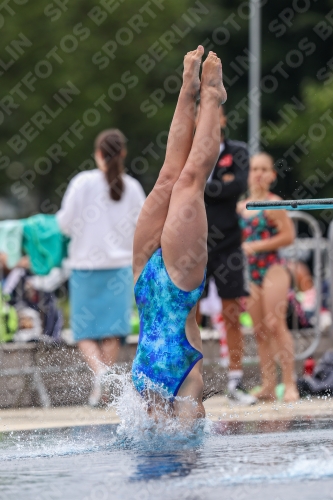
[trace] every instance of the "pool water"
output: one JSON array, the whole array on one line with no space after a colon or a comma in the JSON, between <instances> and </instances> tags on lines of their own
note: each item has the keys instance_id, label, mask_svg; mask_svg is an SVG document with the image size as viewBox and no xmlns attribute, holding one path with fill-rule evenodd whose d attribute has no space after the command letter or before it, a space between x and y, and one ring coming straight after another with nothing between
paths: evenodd
<instances>
[{"instance_id":1,"label":"pool water","mask_svg":"<svg viewBox=\"0 0 333 500\"><path fill-rule=\"evenodd\" d=\"M118 425L109 425L6 433L0 434L0 500L51 500L56 499L83 500L134 499L211 500L247 499L292 500L333 499L333 424L331 420L323 420L256 422L219 422L215 424L207 422L191 433L156 433L154 429L137 432L136 438L126 436Z\"/></svg>"}]
</instances>

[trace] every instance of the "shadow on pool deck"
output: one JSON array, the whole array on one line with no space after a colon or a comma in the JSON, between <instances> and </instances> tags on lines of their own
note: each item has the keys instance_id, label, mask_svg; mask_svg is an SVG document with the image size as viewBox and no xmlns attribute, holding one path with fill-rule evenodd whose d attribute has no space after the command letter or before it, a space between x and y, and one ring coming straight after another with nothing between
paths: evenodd
<instances>
[{"instance_id":1,"label":"shadow on pool deck","mask_svg":"<svg viewBox=\"0 0 333 500\"><path fill-rule=\"evenodd\" d=\"M305 399L293 404L275 403L265 403L249 407L231 405L226 397L216 396L205 402L207 417L213 421L230 422L273 422L300 421L324 418L333 419L333 399L329 398L323 399ZM0 411L0 432L50 428L56 428L76 426L115 424L119 422L115 409L93 409L83 406L72 406L74 407L40 408L6 409Z\"/></svg>"}]
</instances>

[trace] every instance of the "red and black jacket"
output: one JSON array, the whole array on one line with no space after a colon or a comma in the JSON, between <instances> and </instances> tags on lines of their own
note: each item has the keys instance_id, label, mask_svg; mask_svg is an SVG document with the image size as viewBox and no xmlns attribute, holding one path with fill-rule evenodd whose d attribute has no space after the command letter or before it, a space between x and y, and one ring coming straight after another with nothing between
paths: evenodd
<instances>
[{"instance_id":1,"label":"red and black jacket","mask_svg":"<svg viewBox=\"0 0 333 500\"><path fill-rule=\"evenodd\" d=\"M220 251L239 247L241 243L241 231L238 222L238 216L236 212L236 206L239 198L247 189L247 183L249 168L249 156L246 144L242 142L231 140L225 140L225 148L222 152L219 157L211 178L206 184L205 193L205 200L208 223L208 249L210 253L215 253ZM234 174L234 179L229 182L225 182L223 178L225 174Z\"/></svg>"}]
</instances>

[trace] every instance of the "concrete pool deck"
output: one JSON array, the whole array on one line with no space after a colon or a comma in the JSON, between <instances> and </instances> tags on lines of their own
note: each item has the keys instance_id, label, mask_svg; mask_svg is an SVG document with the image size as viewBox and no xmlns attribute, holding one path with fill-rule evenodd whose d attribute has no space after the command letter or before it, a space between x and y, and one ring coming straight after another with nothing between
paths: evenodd
<instances>
[{"instance_id":1,"label":"concrete pool deck","mask_svg":"<svg viewBox=\"0 0 333 500\"><path fill-rule=\"evenodd\" d=\"M205 402L207 417L214 421L242 422L247 421L273 421L307 419L326 418L333 418L333 398L321 399L313 398L312 400L304 399L292 404L285 404L280 402L259 404L251 407L247 407L236 405L231 405L229 400L222 396L216 396ZM0 432L18 431L38 429L93 425L112 424L118 423L119 419L114 409L93 409L83 406L47 408L31 408L9 409L0 410Z\"/></svg>"}]
</instances>

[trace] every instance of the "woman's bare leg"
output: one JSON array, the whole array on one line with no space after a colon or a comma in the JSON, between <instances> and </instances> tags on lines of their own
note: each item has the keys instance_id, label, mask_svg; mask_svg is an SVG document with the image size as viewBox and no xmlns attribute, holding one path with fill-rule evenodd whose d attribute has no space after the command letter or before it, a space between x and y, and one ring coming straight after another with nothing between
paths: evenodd
<instances>
[{"instance_id":1,"label":"woman's bare leg","mask_svg":"<svg viewBox=\"0 0 333 500\"><path fill-rule=\"evenodd\" d=\"M119 353L120 347L120 339L115 337L103 339L101 343L101 348L102 360L105 365L109 367L110 367L117 361Z\"/></svg>"},{"instance_id":2,"label":"woman's bare leg","mask_svg":"<svg viewBox=\"0 0 333 500\"><path fill-rule=\"evenodd\" d=\"M282 379L285 386L285 390L284 401L289 402L298 400L299 396L295 381L294 350L293 342L291 334L286 325L287 297L288 291L290 284L290 277L286 269L279 265L274 265L268 270L263 283L263 301L266 323L272 334L271 341L272 346L271 350L277 353L282 372Z\"/></svg>"},{"instance_id":3,"label":"woman's bare leg","mask_svg":"<svg viewBox=\"0 0 333 500\"><path fill-rule=\"evenodd\" d=\"M105 370L105 367L103 362L101 349L96 341L88 339L86 339L78 342L78 346L86 361L88 365L91 369L94 372L95 376L99 374Z\"/></svg>"},{"instance_id":4,"label":"woman's bare leg","mask_svg":"<svg viewBox=\"0 0 333 500\"><path fill-rule=\"evenodd\" d=\"M274 352L272 352L271 332L269 332L264 322L263 299L263 292L262 288L255 284L251 283L251 295L247 300L246 308L251 316L254 326L254 332L256 340L261 371L262 383L262 387L259 393L254 395L261 400L272 401L275 399L276 373L276 367L274 359Z\"/></svg>"},{"instance_id":5,"label":"woman's bare leg","mask_svg":"<svg viewBox=\"0 0 333 500\"><path fill-rule=\"evenodd\" d=\"M161 235L167 215L172 190L186 162L192 146L195 123L195 113L196 101L200 88L199 74L201 61L204 50L202 46L198 46L197 50L188 53L184 59L183 84L179 96L168 138L165 160L154 188L147 198L140 214L137 225L134 240L134 260L133 265L135 283L146 263L155 250L161 245Z\"/></svg>"},{"instance_id":6,"label":"woman's bare leg","mask_svg":"<svg viewBox=\"0 0 333 500\"><path fill-rule=\"evenodd\" d=\"M179 288L190 291L196 288L202 282L207 261L207 219L204 201L204 190L208 176L215 164L219 153L220 139L219 107L226 98L226 93L222 81L222 68L221 61L211 51L203 64L201 83L200 115L191 150L184 168L173 188L168 212L161 238L161 244L164 261L171 278Z\"/></svg>"},{"instance_id":7,"label":"woman's bare leg","mask_svg":"<svg viewBox=\"0 0 333 500\"><path fill-rule=\"evenodd\" d=\"M240 300L236 298L231 299L222 299L222 303L223 317L225 324L229 354L229 371L238 370L242 370L243 352L243 335L241 329L239 318L241 311L241 307Z\"/></svg>"},{"instance_id":8,"label":"woman's bare leg","mask_svg":"<svg viewBox=\"0 0 333 500\"><path fill-rule=\"evenodd\" d=\"M93 371L96 376L105 371L106 367L110 367L117 361L118 353L119 355L120 342L119 338L108 338L102 340L101 346L96 341L88 339L83 340L78 343L79 348L92 371Z\"/></svg>"}]
</instances>

